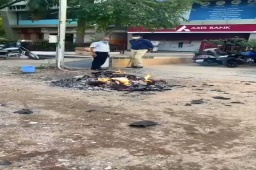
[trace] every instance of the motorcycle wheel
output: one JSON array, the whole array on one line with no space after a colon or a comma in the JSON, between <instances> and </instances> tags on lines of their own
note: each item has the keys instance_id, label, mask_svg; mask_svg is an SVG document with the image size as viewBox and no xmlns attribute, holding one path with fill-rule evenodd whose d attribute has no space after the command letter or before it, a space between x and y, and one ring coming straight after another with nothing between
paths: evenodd
<instances>
[{"instance_id":1,"label":"motorcycle wheel","mask_svg":"<svg viewBox=\"0 0 256 170\"><path fill-rule=\"evenodd\" d=\"M237 67L241 64L240 63L237 59L231 57L227 57L224 61L223 59L223 65L227 66L225 67L233 68Z\"/></svg>"},{"instance_id":2,"label":"motorcycle wheel","mask_svg":"<svg viewBox=\"0 0 256 170\"><path fill-rule=\"evenodd\" d=\"M40 60L39 59L39 57L37 55L30 52L25 52L25 55L32 59Z\"/></svg>"}]
</instances>

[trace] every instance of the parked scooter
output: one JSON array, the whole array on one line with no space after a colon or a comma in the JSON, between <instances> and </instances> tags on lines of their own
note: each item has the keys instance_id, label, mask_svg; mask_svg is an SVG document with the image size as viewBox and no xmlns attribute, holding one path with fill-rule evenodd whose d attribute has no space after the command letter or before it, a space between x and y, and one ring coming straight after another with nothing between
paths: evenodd
<instances>
[{"instance_id":1,"label":"parked scooter","mask_svg":"<svg viewBox=\"0 0 256 170\"><path fill-rule=\"evenodd\" d=\"M23 48L22 43L24 41L21 41L20 40L15 43L11 43L5 44L0 45L0 55L6 57L4 58L16 57L20 58L24 57L24 56L29 58L38 60L39 58L39 56L33 53L24 47Z\"/></svg>"}]
</instances>

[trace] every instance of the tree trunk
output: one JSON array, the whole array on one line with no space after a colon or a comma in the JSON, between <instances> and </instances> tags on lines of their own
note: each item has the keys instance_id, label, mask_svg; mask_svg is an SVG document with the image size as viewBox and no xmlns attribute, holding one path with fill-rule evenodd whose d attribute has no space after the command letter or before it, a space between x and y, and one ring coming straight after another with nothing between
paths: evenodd
<instances>
[{"instance_id":1,"label":"tree trunk","mask_svg":"<svg viewBox=\"0 0 256 170\"><path fill-rule=\"evenodd\" d=\"M84 22L80 19L78 19L78 26L77 30L76 43L78 47L81 46L83 46L84 42L85 33L86 27L86 23Z\"/></svg>"}]
</instances>

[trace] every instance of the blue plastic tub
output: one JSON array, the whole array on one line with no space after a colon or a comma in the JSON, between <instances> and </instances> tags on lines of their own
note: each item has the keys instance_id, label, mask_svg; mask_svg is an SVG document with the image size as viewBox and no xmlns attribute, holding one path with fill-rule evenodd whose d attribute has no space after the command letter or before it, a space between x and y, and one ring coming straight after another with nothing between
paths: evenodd
<instances>
[{"instance_id":1,"label":"blue plastic tub","mask_svg":"<svg viewBox=\"0 0 256 170\"><path fill-rule=\"evenodd\" d=\"M35 73L36 70L35 66L22 66L21 69L23 73Z\"/></svg>"}]
</instances>

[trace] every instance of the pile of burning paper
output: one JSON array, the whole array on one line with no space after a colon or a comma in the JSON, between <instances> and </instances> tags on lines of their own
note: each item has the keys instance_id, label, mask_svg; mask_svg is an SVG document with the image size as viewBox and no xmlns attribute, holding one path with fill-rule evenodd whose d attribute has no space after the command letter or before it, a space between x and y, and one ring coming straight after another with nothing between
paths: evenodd
<instances>
[{"instance_id":1,"label":"pile of burning paper","mask_svg":"<svg viewBox=\"0 0 256 170\"><path fill-rule=\"evenodd\" d=\"M55 86L85 90L97 90L110 91L114 90L121 91L162 91L171 90L171 88L166 81L162 80L155 80L150 78L150 74L144 77L137 76L135 75L122 73L121 71L103 71L101 72L93 72L92 75L77 76L72 78L64 79L52 82L52 85Z\"/></svg>"}]
</instances>

